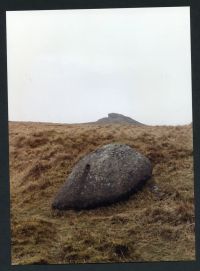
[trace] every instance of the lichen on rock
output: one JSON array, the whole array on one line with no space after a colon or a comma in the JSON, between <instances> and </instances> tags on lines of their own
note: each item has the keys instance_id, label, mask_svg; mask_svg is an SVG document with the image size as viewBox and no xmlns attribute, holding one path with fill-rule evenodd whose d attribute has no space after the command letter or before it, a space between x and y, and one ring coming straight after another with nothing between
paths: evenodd
<instances>
[{"instance_id":1,"label":"lichen on rock","mask_svg":"<svg viewBox=\"0 0 200 271\"><path fill-rule=\"evenodd\" d=\"M75 165L63 186L61 187L52 204L52 208L61 210L70 209L83 209L92 208L113 203L127 197L141 186L143 185L145 181L151 177L152 173L152 166L150 161L146 157L127 145L115 143L113 144L109 144L97 149L84 157Z\"/></svg>"}]
</instances>

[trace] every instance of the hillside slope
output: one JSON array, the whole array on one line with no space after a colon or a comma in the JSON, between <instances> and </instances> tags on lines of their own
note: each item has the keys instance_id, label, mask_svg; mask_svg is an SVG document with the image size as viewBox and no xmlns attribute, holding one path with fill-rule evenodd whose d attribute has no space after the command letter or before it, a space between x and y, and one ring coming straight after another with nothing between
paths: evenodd
<instances>
[{"instance_id":1,"label":"hillside slope","mask_svg":"<svg viewBox=\"0 0 200 271\"><path fill-rule=\"evenodd\" d=\"M105 125L91 124L69 125L26 123L19 123L11 122L9 126L10 156L11 210L12 244L12 264L53 264L96 262L120 262L155 261L194 260L195 256L194 230L193 175L192 129L191 125L173 127L120 125L121 124ZM103 145L112 142L118 142L125 143L136 149L148 157L154 165L153 176L141 191L131 196L129 200L106 207L86 211L51 211L51 203L55 194L63 183L77 161L86 154Z\"/></svg>"}]
</instances>

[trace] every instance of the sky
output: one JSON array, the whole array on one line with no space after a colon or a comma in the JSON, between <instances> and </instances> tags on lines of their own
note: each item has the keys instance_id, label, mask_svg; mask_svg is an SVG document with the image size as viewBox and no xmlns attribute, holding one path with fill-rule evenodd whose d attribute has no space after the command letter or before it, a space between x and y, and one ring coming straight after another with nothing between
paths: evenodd
<instances>
[{"instance_id":1,"label":"sky","mask_svg":"<svg viewBox=\"0 0 200 271\"><path fill-rule=\"evenodd\" d=\"M63 123L78 123L94 121L112 112L123 114L145 124L154 125L179 125L192 123L191 57L190 42L190 7L165 7L163 8L135 8L113 9L23 11L10 11L6 13L7 23L7 55L8 77L8 110L10 121L25 121Z\"/></svg>"}]
</instances>

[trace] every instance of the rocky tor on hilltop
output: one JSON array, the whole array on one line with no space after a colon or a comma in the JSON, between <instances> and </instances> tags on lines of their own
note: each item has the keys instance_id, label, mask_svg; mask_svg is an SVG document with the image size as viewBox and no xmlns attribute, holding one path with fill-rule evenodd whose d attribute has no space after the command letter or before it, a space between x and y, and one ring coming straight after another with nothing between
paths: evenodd
<instances>
[{"instance_id":1,"label":"rocky tor on hilltop","mask_svg":"<svg viewBox=\"0 0 200 271\"><path fill-rule=\"evenodd\" d=\"M112 123L126 124L141 125L145 125L127 116L121 115L123 114L114 113L110 113L109 112L108 117L106 117L102 118L96 121L97 125L99 123L103 124Z\"/></svg>"}]
</instances>

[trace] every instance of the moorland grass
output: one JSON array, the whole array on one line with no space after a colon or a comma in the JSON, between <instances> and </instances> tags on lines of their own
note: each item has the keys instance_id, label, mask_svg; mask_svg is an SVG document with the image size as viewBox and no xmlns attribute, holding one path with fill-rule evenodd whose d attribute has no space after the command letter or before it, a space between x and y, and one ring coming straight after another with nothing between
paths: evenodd
<instances>
[{"instance_id":1,"label":"moorland grass","mask_svg":"<svg viewBox=\"0 0 200 271\"><path fill-rule=\"evenodd\" d=\"M119 262L159 261L195 260L195 253L194 197L193 190L193 160L192 129L191 125L179 126L159 126L107 125L83 124L75 125L9 122L11 207L12 249L12 264L47 264ZM86 154L105 144L114 142L125 143L148 157L153 165L153 176L139 192L133 195L127 200L105 207L90 210L78 211L57 211L50 208L54 196L67 177L78 160Z\"/></svg>"}]
</instances>

